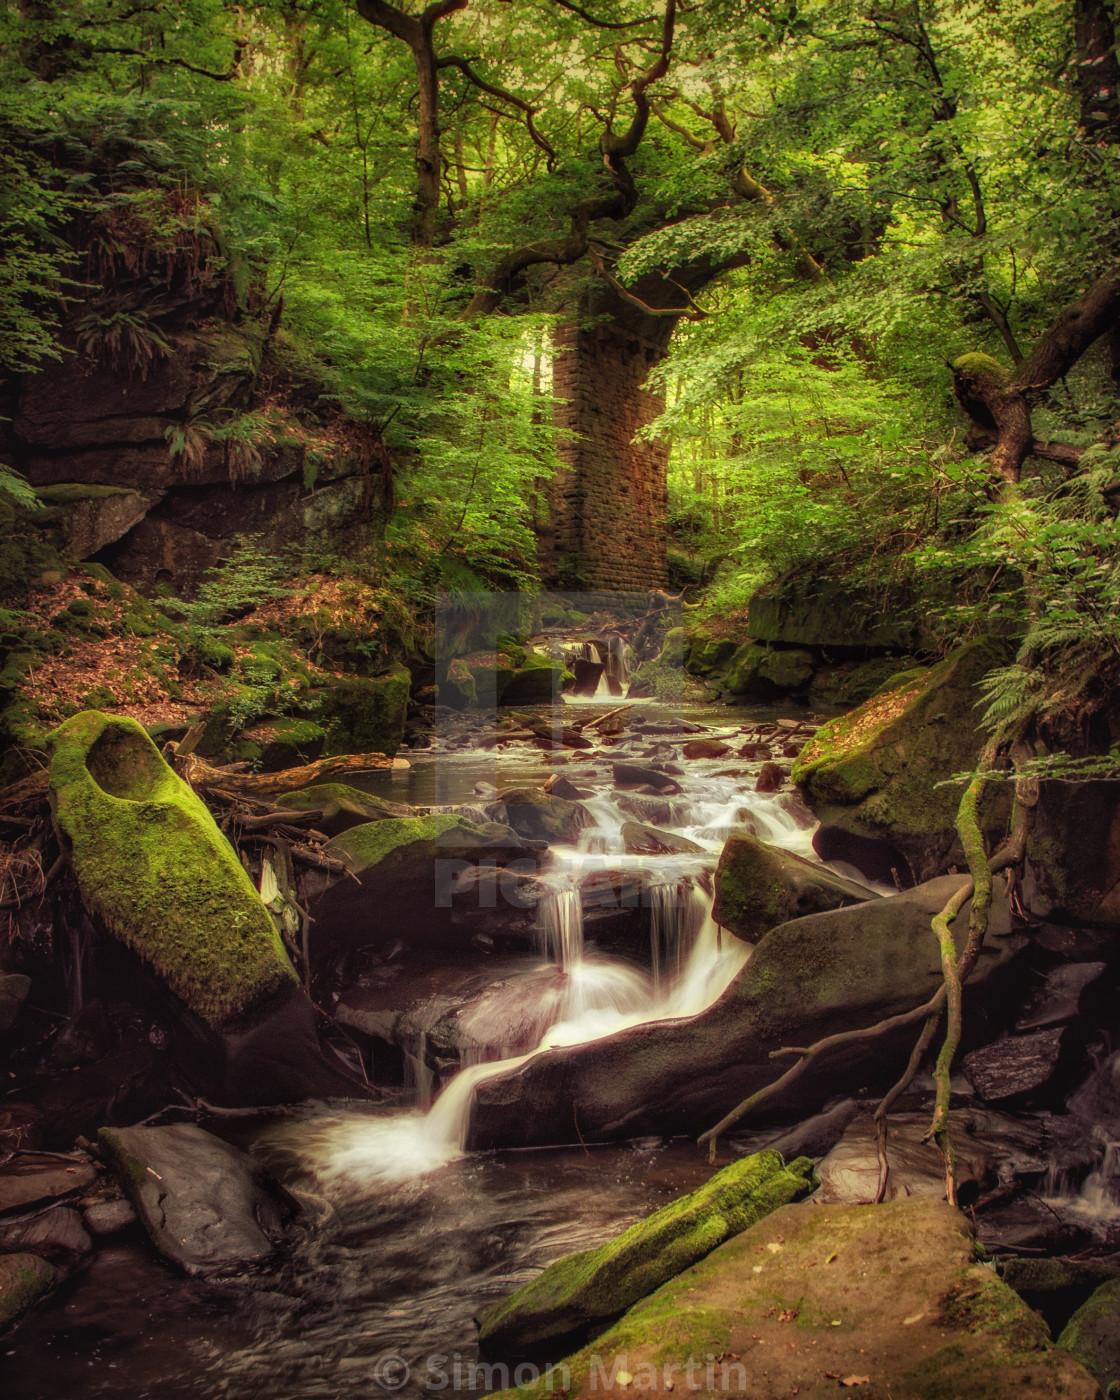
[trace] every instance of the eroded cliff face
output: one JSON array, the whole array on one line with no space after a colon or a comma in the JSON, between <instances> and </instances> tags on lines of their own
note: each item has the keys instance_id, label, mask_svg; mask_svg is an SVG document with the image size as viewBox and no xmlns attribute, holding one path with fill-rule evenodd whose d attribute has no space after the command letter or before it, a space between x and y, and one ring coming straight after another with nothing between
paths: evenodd
<instances>
[{"instance_id":1,"label":"eroded cliff face","mask_svg":"<svg viewBox=\"0 0 1120 1400\"><path fill-rule=\"evenodd\" d=\"M254 535L271 552L290 544L339 550L357 543L370 506L368 460L359 429L334 408L322 411L323 386L286 337L262 317L241 313L234 320L200 306L179 311L176 325L159 331L166 350L141 368L120 365L111 350L83 351L74 336L62 360L18 379L10 389L13 408L7 446L12 463L38 489L62 526L64 554L104 562L118 578L149 593L161 584L189 596L204 572L227 553L235 535Z\"/></svg>"}]
</instances>

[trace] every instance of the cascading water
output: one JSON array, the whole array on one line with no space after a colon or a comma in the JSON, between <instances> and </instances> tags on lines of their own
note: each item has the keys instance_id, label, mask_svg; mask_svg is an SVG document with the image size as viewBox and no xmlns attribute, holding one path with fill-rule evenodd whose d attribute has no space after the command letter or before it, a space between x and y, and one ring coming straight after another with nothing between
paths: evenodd
<instances>
[{"instance_id":1,"label":"cascading water","mask_svg":"<svg viewBox=\"0 0 1120 1400\"><path fill-rule=\"evenodd\" d=\"M1070 1096L1068 1104L1070 1115L1086 1124L1080 1170L1064 1167L1050 1171L1043 1192L1096 1233L1105 1234L1115 1230L1120 1213L1120 1050L1107 1055L1102 1053L1093 1074Z\"/></svg>"}]
</instances>

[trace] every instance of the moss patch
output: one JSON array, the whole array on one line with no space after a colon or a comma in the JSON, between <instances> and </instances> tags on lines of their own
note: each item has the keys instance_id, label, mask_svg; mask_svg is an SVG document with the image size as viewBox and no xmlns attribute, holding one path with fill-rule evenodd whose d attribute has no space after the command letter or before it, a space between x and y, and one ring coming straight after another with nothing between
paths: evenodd
<instances>
[{"instance_id":1,"label":"moss patch","mask_svg":"<svg viewBox=\"0 0 1120 1400\"><path fill-rule=\"evenodd\" d=\"M55 1270L49 1263L36 1255L28 1253L17 1253L0 1256L0 1329L14 1322L55 1284Z\"/></svg>"},{"instance_id":2,"label":"moss patch","mask_svg":"<svg viewBox=\"0 0 1120 1400\"><path fill-rule=\"evenodd\" d=\"M480 1318L480 1340L491 1348L524 1348L567 1333L588 1322L617 1316L735 1234L811 1189L811 1160L800 1157L787 1168L778 1152L762 1151L725 1167L697 1190L666 1205L603 1246L558 1260L530 1285L483 1312Z\"/></svg>"},{"instance_id":3,"label":"moss patch","mask_svg":"<svg viewBox=\"0 0 1120 1400\"><path fill-rule=\"evenodd\" d=\"M56 823L68 843L83 902L115 936L140 955L192 1010L216 1028L228 1028L285 989L296 978L272 921L236 855L201 801L164 761L143 728L134 720L87 711L65 722L51 736L50 790Z\"/></svg>"}]
</instances>

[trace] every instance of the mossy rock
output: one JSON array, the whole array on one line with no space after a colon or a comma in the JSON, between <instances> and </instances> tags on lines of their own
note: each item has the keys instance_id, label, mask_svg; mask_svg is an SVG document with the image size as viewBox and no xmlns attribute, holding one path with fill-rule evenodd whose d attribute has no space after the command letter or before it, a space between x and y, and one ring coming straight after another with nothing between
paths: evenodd
<instances>
[{"instance_id":1,"label":"mossy rock","mask_svg":"<svg viewBox=\"0 0 1120 1400\"><path fill-rule=\"evenodd\" d=\"M670 628L666 633L663 642L661 651L657 659L662 666L683 667L690 652L690 641L685 628L682 626Z\"/></svg>"},{"instance_id":2,"label":"mossy rock","mask_svg":"<svg viewBox=\"0 0 1120 1400\"><path fill-rule=\"evenodd\" d=\"M709 676L726 668L740 644L731 638L712 639L705 631L699 629L692 634L685 669L692 675Z\"/></svg>"},{"instance_id":3,"label":"mossy rock","mask_svg":"<svg viewBox=\"0 0 1120 1400\"><path fill-rule=\"evenodd\" d=\"M142 957L191 1010L216 1029L232 1029L289 990L296 977L272 920L238 858L200 799L167 765L142 727L131 719L88 710L67 721L51 734L50 790L55 822L67 845L84 905L120 940Z\"/></svg>"},{"instance_id":4,"label":"mossy rock","mask_svg":"<svg viewBox=\"0 0 1120 1400\"><path fill-rule=\"evenodd\" d=\"M791 773L823 825L817 842L828 842L830 828L861 839L886 841L907 859L915 882L927 879L963 857L956 847L955 822L962 789L947 780L973 769L986 737L979 724L979 683L989 671L1007 661L1008 647L1003 641L987 638L965 644L936 666L908 670L894 676L866 703L821 727L798 756ZM997 828L1006 818L1009 804L1005 795L995 792L981 813L985 828Z\"/></svg>"},{"instance_id":5,"label":"mossy rock","mask_svg":"<svg viewBox=\"0 0 1120 1400\"><path fill-rule=\"evenodd\" d=\"M1100 1286L1074 1314L1058 1339L1058 1345L1068 1351L1096 1378L1102 1391L1111 1398L1114 1384L1120 1388L1120 1280L1112 1280Z\"/></svg>"},{"instance_id":6,"label":"mossy rock","mask_svg":"<svg viewBox=\"0 0 1120 1400\"><path fill-rule=\"evenodd\" d=\"M327 733L324 756L355 753L382 753L393 756L399 748L403 737L412 675L398 662L385 676L349 678L336 682L323 698L321 714Z\"/></svg>"},{"instance_id":7,"label":"mossy rock","mask_svg":"<svg viewBox=\"0 0 1120 1400\"><path fill-rule=\"evenodd\" d=\"M807 688L815 668L815 658L810 651L798 648L770 650L759 663L758 674L761 679L768 682L780 691L795 691Z\"/></svg>"},{"instance_id":8,"label":"mossy rock","mask_svg":"<svg viewBox=\"0 0 1120 1400\"><path fill-rule=\"evenodd\" d=\"M755 641L749 641L738 647L729 660L726 672L723 678L723 688L729 693L735 695L747 695L759 689L759 674L761 665L769 653L767 647Z\"/></svg>"},{"instance_id":9,"label":"mossy rock","mask_svg":"<svg viewBox=\"0 0 1120 1400\"><path fill-rule=\"evenodd\" d=\"M56 1272L50 1263L36 1255L29 1253L0 1254L0 1329L9 1326L27 1311L46 1293L53 1287L56 1280Z\"/></svg>"},{"instance_id":10,"label":"mossy rock","mask_svg":"<svg viewBox=\"0 0 1120 1400\"><path fill-rule=\"evenodd\" d=\"M251 756L257 759L264 772L279 771L313 761L321 756L327 740L327 729L318 722L303 718L282 716L264 719L242 733L233 748L246 743L253 746L255 751ZM243 752L234 754L235 759L247 758L251 755Z\"/></svg>"},{"instance_id":11,"label":"mossy rock","mask_svg":"<svg viewBox=\"0 0 1120 1400\"><path fill-rule=\"evenodd\" d=\"M876 1205L819 1207L811 1201L785 1205L732 1238L631 1308L620 1320L533 1384L499 1393L501 1400L542 1400L561 1386L571 1396L661 1393L666 1390L765 1397L836 1395L843 1386L878 1400L891 1396L923 1400L1100 1400L1093 1377L1068 1354L1051 1343L1041 1320L975 1256L974 1243L965 1217L941 1200L903 1199Z\"/></svg>"},{"instance_id":12,"label":"mossy rock","mask_svg":"<svg viewBox=\"0 0 1120 1400\"><path fill-rule=\"evenodd\" d=\"M825 910L866 902L877 897L869 890L834 873L825 866L766 843L749 834L730 836L721 853L715 876L716 892L712 915L718 923L749 943L756 943L766 932L789 920Z\"/></svg>"},{"instance_id":13,"label":"mossy rock","mask_svg":"<svg viewBox=\"0 0 1120 1400\"><path fill-rule=\"evenodd\" d=\"M342 783L325 783L284 794L276 800L276 807L300 811L318 810L322 816L316 819L318 828L333 837L352 828L366 823L414 816L412 809L403 804L390 802Z\"/></svg>"},{"instance_id":14,"label":"mossy rock","mask_svg":"<svg viewBox=\"0 0 1120 1400\"><path fill-rule=\"evenodd\" d=\"M787 1167L778 1153L765 1150L730 1164L698 1189L666 1205L604 1245L557 1261L532 1283L484 1311L479 1318L479 1341L490 1352L517 1353L569 1334L592 1323L616 1317L727 1240L778 1208L806 1194L811 1188L812 1161L801 1157Z\"/></svg>"},{"instance_id":15,"label":"mossy rock","mask_svg":"<svg viewBox=\"0 0 1120 1400\"><path fill-rule=\"evenodd\" d=\"M455 658L449 664L437 687L437 696L439 704L456 709L466 709L476 707L478 699L475 675L465 658Z\"/></svg>"},{"instance_id":16,"label":"mossy rock","mask_svg":"<svg viewBox=\"0 0 1120 1400\"><path fill-rule=\"evenodd\" d=\"M501 702L505 704L527 704L552 703L558 699L565 683L574 681L575 677L566 667L563 662L529 651L503 690Z\"/></svg>"},{"instance_id":17,"label":"mossy rock","mask_svg":"<svg viewBox=\"0 0 1120 1400\"><path fill-rule=\"evenodd\" d=\"M522 837L531 840L546 841L550 844L574 844L580 831L594 822L590 812L581 802L559 798L541 788L517 788L504 790L486 810L494 821L509 826Z\"/></svg>"}]
</instances>

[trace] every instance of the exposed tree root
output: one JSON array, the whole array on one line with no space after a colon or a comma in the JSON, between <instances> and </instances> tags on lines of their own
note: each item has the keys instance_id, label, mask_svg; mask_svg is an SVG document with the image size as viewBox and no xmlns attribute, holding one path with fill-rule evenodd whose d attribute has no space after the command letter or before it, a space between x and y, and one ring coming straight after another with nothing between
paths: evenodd
<instances>
[{"instance_id":1,"label":"exposed tree root","mask_svg":"<svg viewBox=\"0 0 1120 1400\"><path fill-rule=\"evenodd\" d=\"M382 753L340 755L298 767L265 774L246 774L212 766L192 753L183 754L173 753L176 770L195 789L202 792L217 791L238 799L262 800L327 781L337 781L344 776L370 770L391 768L404 760L395 760Z\"/></svg>"}]
</instances>

